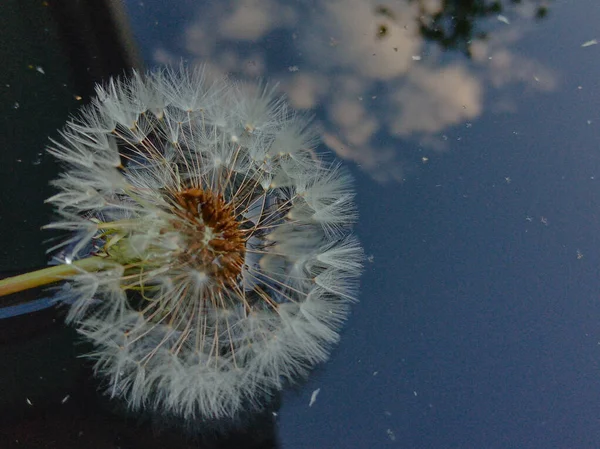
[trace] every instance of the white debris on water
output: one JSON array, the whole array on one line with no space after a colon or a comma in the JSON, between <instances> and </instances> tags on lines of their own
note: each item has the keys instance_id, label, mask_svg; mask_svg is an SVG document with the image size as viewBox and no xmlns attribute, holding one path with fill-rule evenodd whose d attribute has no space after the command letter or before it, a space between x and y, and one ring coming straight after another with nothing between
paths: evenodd
<instances>
[{"instance_id":1,"label":"white debris on water","mask_svg":"<svg viewBox=\"0 0 600 449\"><path fill-rule=\"evenodd\" d=\"M320 391L320 388L317 389L312 392L312 393L309 404L309 407L313 407L312 406L316 401L318 395Z\"/></svg>"}]
</instances>

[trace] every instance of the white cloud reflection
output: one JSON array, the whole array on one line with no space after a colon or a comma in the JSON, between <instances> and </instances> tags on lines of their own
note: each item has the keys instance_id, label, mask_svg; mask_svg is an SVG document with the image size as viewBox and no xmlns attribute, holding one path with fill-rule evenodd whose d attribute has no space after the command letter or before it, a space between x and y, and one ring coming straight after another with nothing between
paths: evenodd
<instances>
[{"instance_id":1,"label":"white cloud reflection","mask_svg":"<svg viewBox=\"0 0 600 449\"><path fill-rule=\"evenodd\" d=\"M336 0L323 3L322 8L314 13L305 27L301 40L301 47L306 55L306 62L322 71L334 71L343 70L357 77L375 80L390 80L406 74L412 64L412 57L420 52L423 42L419 36L414 18L418 13L415 7L400 2L394 15L398 19L394 20L376 13L376 7L379 2L364 0ZM385 37L378 38L378 30L382 26L387 29Z\"/></svg>"},{"instance_id":2,"label":"white cloud reflection","mask_svg":"<svg viewBox=\"0 0 600 449\"><path fill-rule=\"evenodd\" d=\"M501 88L513 83L521 83L531 90L553 90L557 83L556 76L541 64L516 53L510 48L525 35L513 22L490 33L490 39L472 44L472 61L448 62L435 46L427 45L419 34L416 20L424 11L435 12L440 8L440 0L421 0L421 11L414 2L397 2L383 14L376 9L381 3L373 0L332 0L313 3L310 7L301 3L270 0L224 0L202 5L190 13L190 21L182 32L181 41L154 51L155 63L177 63L182 57L209 65L215 74L234 73L251 78L263 76L278 81L295 108L306 110L319 108L325 120L321 123L323 142L341 157L353 161L380 182L402 181L408 163L415 156L402 153L406 140L417 141L421 146L436 149L445 147L440 137L449 127L476 120L483 112L486 93L490 87ZM269 51L270 46L260 41L276 31L279 39L278 47L290 49L283 55ZM510 109L513 100L505 99L496 103ZM520 9L517 15L526 15L526 10Z\"/></svg>"},{"instance_id":3,"label":"white cloud reflection","mask_svg":"<svg viewBox=\"0 0 600 449\"><path fill-rule=\"evenodd\" d=\"M275 28L287 26L293 26L297 18L297 13L293 7L274 0L238 0L230 3L231 9L227 8L225 13L222 17L218 18L218 27L219 33L224 39L252 40L256 40L262 37ZM219 2L220 5L227 2Z\"/></svg>"}]
</instances>

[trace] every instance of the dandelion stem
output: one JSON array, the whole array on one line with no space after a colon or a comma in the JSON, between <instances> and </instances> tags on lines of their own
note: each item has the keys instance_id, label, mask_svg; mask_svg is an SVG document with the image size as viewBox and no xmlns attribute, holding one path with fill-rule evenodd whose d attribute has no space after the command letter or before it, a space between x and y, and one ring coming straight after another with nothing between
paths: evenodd
<instances>
[{"instance_id":1,"label":"dandelion stem","mask_svg":"<svg viewBox=\"0 0 600 449\"><path fill-rule=\"evenodd\" d=\"M46 285L57 282L63 281L67 277L85 271L98 271L115 264L109 260L94 256L75 261L70 264L64 264L45 268L31 272L0 280L0 296L3 296L29 289Z\"/></svg>"}]
</instances>

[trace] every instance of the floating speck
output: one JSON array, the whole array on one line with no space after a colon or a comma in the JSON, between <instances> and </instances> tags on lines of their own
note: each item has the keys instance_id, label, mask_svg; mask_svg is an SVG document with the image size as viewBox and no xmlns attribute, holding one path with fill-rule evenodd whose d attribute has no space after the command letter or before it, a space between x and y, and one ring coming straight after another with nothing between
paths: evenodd
<instances>
[{"instance_id":1,"label":"floating speck","mask_svg":"<svg viewBox=\"0 0 600 449\"><path fill-rule=\"evenodd\" d=\"M510 22L508 18L502 15L498 15L497 18L497 20L506 24L510 24Z\"/></svg>"},{"instance_id":2,"label":"floating speck","mask_svg":"<svg viewBox=\"0 0 600 449\"><path fill-rule=\"evenodd\" d=\"M290 66L288 67L288 71L292 72L296 72L299 71L299 67L296 65L292 66Z\"/></svg>"},{"instance_id":3,"label":"floating speck","mask_svg":"<svg viewBox=\"0 0 600 449\"><path fill-rule=\"evenodd\" d=\"M40 66L36 66L36 71L42 74L46 74L45 73L44 69Z\"/></svg>"},{"instance_id":4,"label":"floating speck","mask_svg":"<svg viewBox=\"0 0 600 449\"><path fill-rule=\"evenodd\" d=\"M309 404L309 407L313 407L312 406L316 401L318 395L320 391L320 388L317 389L312 392L312 393Z\"/></svg>"},{"instance_id":5,"label":"floating speck","mask_svg":"<svg viewBox=\"0 0 600 449\"><path fill-rule=\"evenodd\" d=\"M395 441L396 439L395 433L390 429L387 429L386 432L388 436L388 437L391 441Z\"/></svg>"},{"instance_id":6,"label":"floating speck","mask_svg":"<svg viewBox=\"0 0 600 449\"><path fill-rule=\"evenodd\" d=\"M70 396L71 395L67 395L61 400L61 404L64 404L69 400Z\"/></svg>"},{"instance_id":7,"label":"floating speck","mask_svg":"<svg viewBox=\"0 0 600 449\"><path fill-rule=\"evenodd\" d=\"M26 398L26 402L29 406L33 406L33 405L32 401L28 398Z\"/></svg>"},{"instance_id":8,"label":"floating speck","mask_svg":"<svg viewBox=\"0 0 600 449\"><path fill-rule=\"evenodd\" d=\"M419 61L421 60L421 56L419 55L413 55L412 58L413 61Z\"/></svg>"},{"instance_id":9,"label":"floating speck","mask_svg":"<svg viewBox=\"0 0 600 449\"><path fill-rule=\"evenodd\" d=\"M587 47L595 45L599 44L598 43L597 39L593 39L588 41L587 41L580 46L583 47Z\"/></svg>"},{"instance_id":10,"label":"floating speck","mask_svg":"<svg viewBox=\"0 0 600 449\"><path fill-rule=\"evenodd\" d=\"M20 106L21 105L17 102L16 101L13 105L13 109L18 109Z\"/></svg>"}]
</instances>

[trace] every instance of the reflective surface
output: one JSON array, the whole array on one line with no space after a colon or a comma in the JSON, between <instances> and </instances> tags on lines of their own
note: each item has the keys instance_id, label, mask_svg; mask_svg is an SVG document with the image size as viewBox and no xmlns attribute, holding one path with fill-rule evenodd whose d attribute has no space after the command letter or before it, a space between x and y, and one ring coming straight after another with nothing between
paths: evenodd
<instances>
[{"instance_id":1,"label":"reflective surface","mask_svg":"<svg viewBox=\"0 0 600 449\"><path fill-rule=\"evenodd\" d=\"M501 10L486 2L400 1L389 4L359 0L318 2L240 1L167 3L156 1L126 2L133 36L146 65L207 63L215 73L227 73L243 81L263 77L278 83L295 107L315 114L325 145L346 161L356 179L360 219L357 229L369 257L361 284L362 293L331 360L317 369L306 383L286 392L275 415L280 448L359 448L382 447L428 448L597 447L600 436L597 420L600 412L600 378L599 227L600 177L598 97L600 7L594 1L502 2ZM29 210L11 220L14 239L24 238L32 228L21 221L35 214ZM32 92L22 92L16 102L31 99Z\"/></svg>"}]
</instances>

